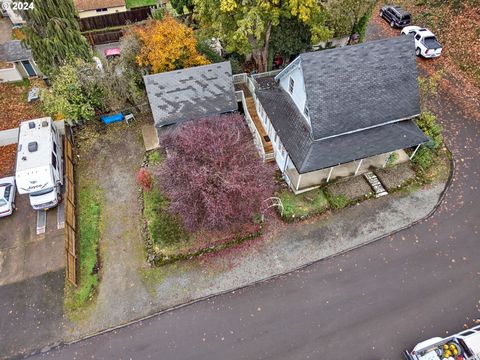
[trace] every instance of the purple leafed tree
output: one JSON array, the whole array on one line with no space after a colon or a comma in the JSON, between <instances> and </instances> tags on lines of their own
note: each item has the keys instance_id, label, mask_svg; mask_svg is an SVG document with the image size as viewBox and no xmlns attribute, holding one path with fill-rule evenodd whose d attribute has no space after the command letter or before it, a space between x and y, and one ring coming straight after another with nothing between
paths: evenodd
<instances>
[{"instance_id":1,"label":"purple leafed tree","mask_svg":"<svg viewBox=\"0 0 480 360\"><path fill-rule=\"evenodd\" d=\"M189 122L179 126L175 131L166 136L163 142L167 155L160 173L160 185L171 201L170 206L172 211L182 217L185 226L192 231L200 228L209 229L226 229L252 222L254 214L259 214L264 200L272 196L274 188L273 173L272 168L264 164L257 154L250 134L240 114L229 114Z\"/></svg>"}]
</instances>

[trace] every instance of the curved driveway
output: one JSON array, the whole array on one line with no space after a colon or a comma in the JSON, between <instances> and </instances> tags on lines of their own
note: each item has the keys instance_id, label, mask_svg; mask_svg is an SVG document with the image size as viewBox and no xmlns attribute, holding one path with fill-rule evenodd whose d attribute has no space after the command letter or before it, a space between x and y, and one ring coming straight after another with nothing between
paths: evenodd
<instances>
[{"instance_id":1,"label":"curved driveway","mask_svg":"<svg viewBox=\"0 0 480 360\"><path fill-rule=\"evenodd\" d=\"M445 130L446 140L455 157L456 171L452 185L441 207L430 219L390 237L335 258L319 262L301 271L297 271L282 277L157 316L149 320L66 347L42 356L57 359L193 359L198 360L233 359L366 359L402 359L402 351L429 337L445 335L446 331L454 332L480 318L480 208L478 186L480 161L479 106L474 104L476 112L462 113L462 107L457 104L455 95L441 91L436 103L429 104L438 113Z\"/></svg>"}]
</instances>

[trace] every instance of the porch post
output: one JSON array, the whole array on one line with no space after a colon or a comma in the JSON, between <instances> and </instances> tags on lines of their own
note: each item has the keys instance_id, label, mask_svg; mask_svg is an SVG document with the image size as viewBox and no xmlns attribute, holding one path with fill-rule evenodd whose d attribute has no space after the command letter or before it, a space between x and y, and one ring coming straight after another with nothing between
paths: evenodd
<instances>
[{"instance_id":1,"label":"porch post","mask_svg":"<svg viewBox=\"0 0 480 360\"><path fill-rule=\"evenodd\" d=\"M301 179L301 175L303 174L299 174L298 181L296 186L296 190L298 191Z\"/></svg>"},{"instance_id":2,"label":"porch post","mask_svg":"<svg viewBox=\"0 0 480 360\"><path fill-rule=\"evenodd\" d=\"M285 173L287 166L289 157L288 152L285 160L285 162L282 173Z\"/></svg>"},{"instance_id":3,"label":"porch post","mask_svg":"<svg viewBox=\"0 0 480 360\"><path fill-rule=\"evenodd\" d=\"M330 169L326 182L328 183L331 177L332 172L334 168L334 167L333 165Z\"/></svg>"},{"instance_id":4,"label":"porch post","mask_svg":"<svg viewBox=\"0 0 480 360\"><path fill-rule=\"evenodd\" d=\"M421 145L420 143L419 146L418 144L414 151L410 157L410 160L412 160L412 159Z\"/></svg>"},{"instance_id":5,"label":"porch post","mask_svg":"<svg viewBox=\"0 0 480 360\"><path fill-rule=\"evenodd\" d=\"M357 175L358 172L363 162L363 159L361 159L355 171L354 176Z\"/></svg>"}]
</instances>

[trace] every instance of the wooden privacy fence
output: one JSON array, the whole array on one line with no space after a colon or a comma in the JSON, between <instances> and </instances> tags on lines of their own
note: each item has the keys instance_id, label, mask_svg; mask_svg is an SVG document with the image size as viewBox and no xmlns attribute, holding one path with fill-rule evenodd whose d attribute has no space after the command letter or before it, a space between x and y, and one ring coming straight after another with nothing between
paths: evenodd
<instances>
[{"instance_id":1,"label":"wooden privacy fence","mask_svg":"<svg viewBox=\"0 0 480 360\"><path fill-rule=\"evenodd\" d=\"M117 30L111 30L95 32L90 32L84 33L84 36L86 36L92 46L97 45L106 44L114 42L118 42L123 35L124 31L121 29Z\"/></svg>"},{"instance_id":2,"label":"wooden privacy fence","mask_svg":"<svg viewBox=\"0 0 480 360\"><path fill-rule=\"evenodd\" d=\"M83 32L114 27L123 26L128 24L137 22L145 20L151 15L151 11L150 7L141 7L139 8L131 9L125 12L121 12L90 17L86 18L79 19L80 30Z\"/></svg>"},{"instance_id":3,"label":"wooden privacy fence","mask_svg":"<svg viewBox=\"0 0 480 360\"><path fill-rule=\"evenodd\" d=\"M66 274L68 281L74 285L77 285L77 262L76 239L75 203L74 178L73 155L73 149L71 133L69 132L67 127L65 136L64 151L65 155L64 159L65 161L65 178L66 186L64 199L65 215L65 233L66 267Z\"/></svg>"}]
</instances>

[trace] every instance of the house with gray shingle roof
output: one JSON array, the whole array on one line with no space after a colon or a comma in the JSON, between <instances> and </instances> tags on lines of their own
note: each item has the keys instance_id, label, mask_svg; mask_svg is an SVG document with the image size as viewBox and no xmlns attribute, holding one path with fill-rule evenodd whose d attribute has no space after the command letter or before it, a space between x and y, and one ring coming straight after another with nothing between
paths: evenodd
<instances>
[{"instance_id":1,"label":"house with gray shingle roof","mask_svg":"<svg viewBox=\"0 0 480 360\"><path fill-rule=\"evenodd\" d=\"M7 82L20 81L25 78L43 75L33 59L31 50L24 45L20 40L12 40L0 45L0 82Z\"/></svg>"},{"instance_id":2,"label":"house with gray shingle roof","mask_svg":"<svg viewBox=\"0 0 480 360\"><path fill-rule=\"evenodd\" d=\"M236 100L230 61L218 63L144 76L144 81L156 129L181 122L231 112L238 110L238 105Z\"/></svg>"},{"instance_id":3,"label":"house with gray shingle roof","mask_svg":"<svg viewBox=\"0 0 480 360\"><path fill-rule=\"evenodd\" d=\"M305 191L318 186L335 178L365 173L371 167L384 167L388 160L398 162L408 161L409 157L403 149L416 148L429 140L415 124L414 119L420 115L420 107L414 41L409 37L398 37L335 49L301 54L272 80L256 76L257 111L273 145L276 162L290 186L296 192Z\"/></svg>"}]
</instances>

